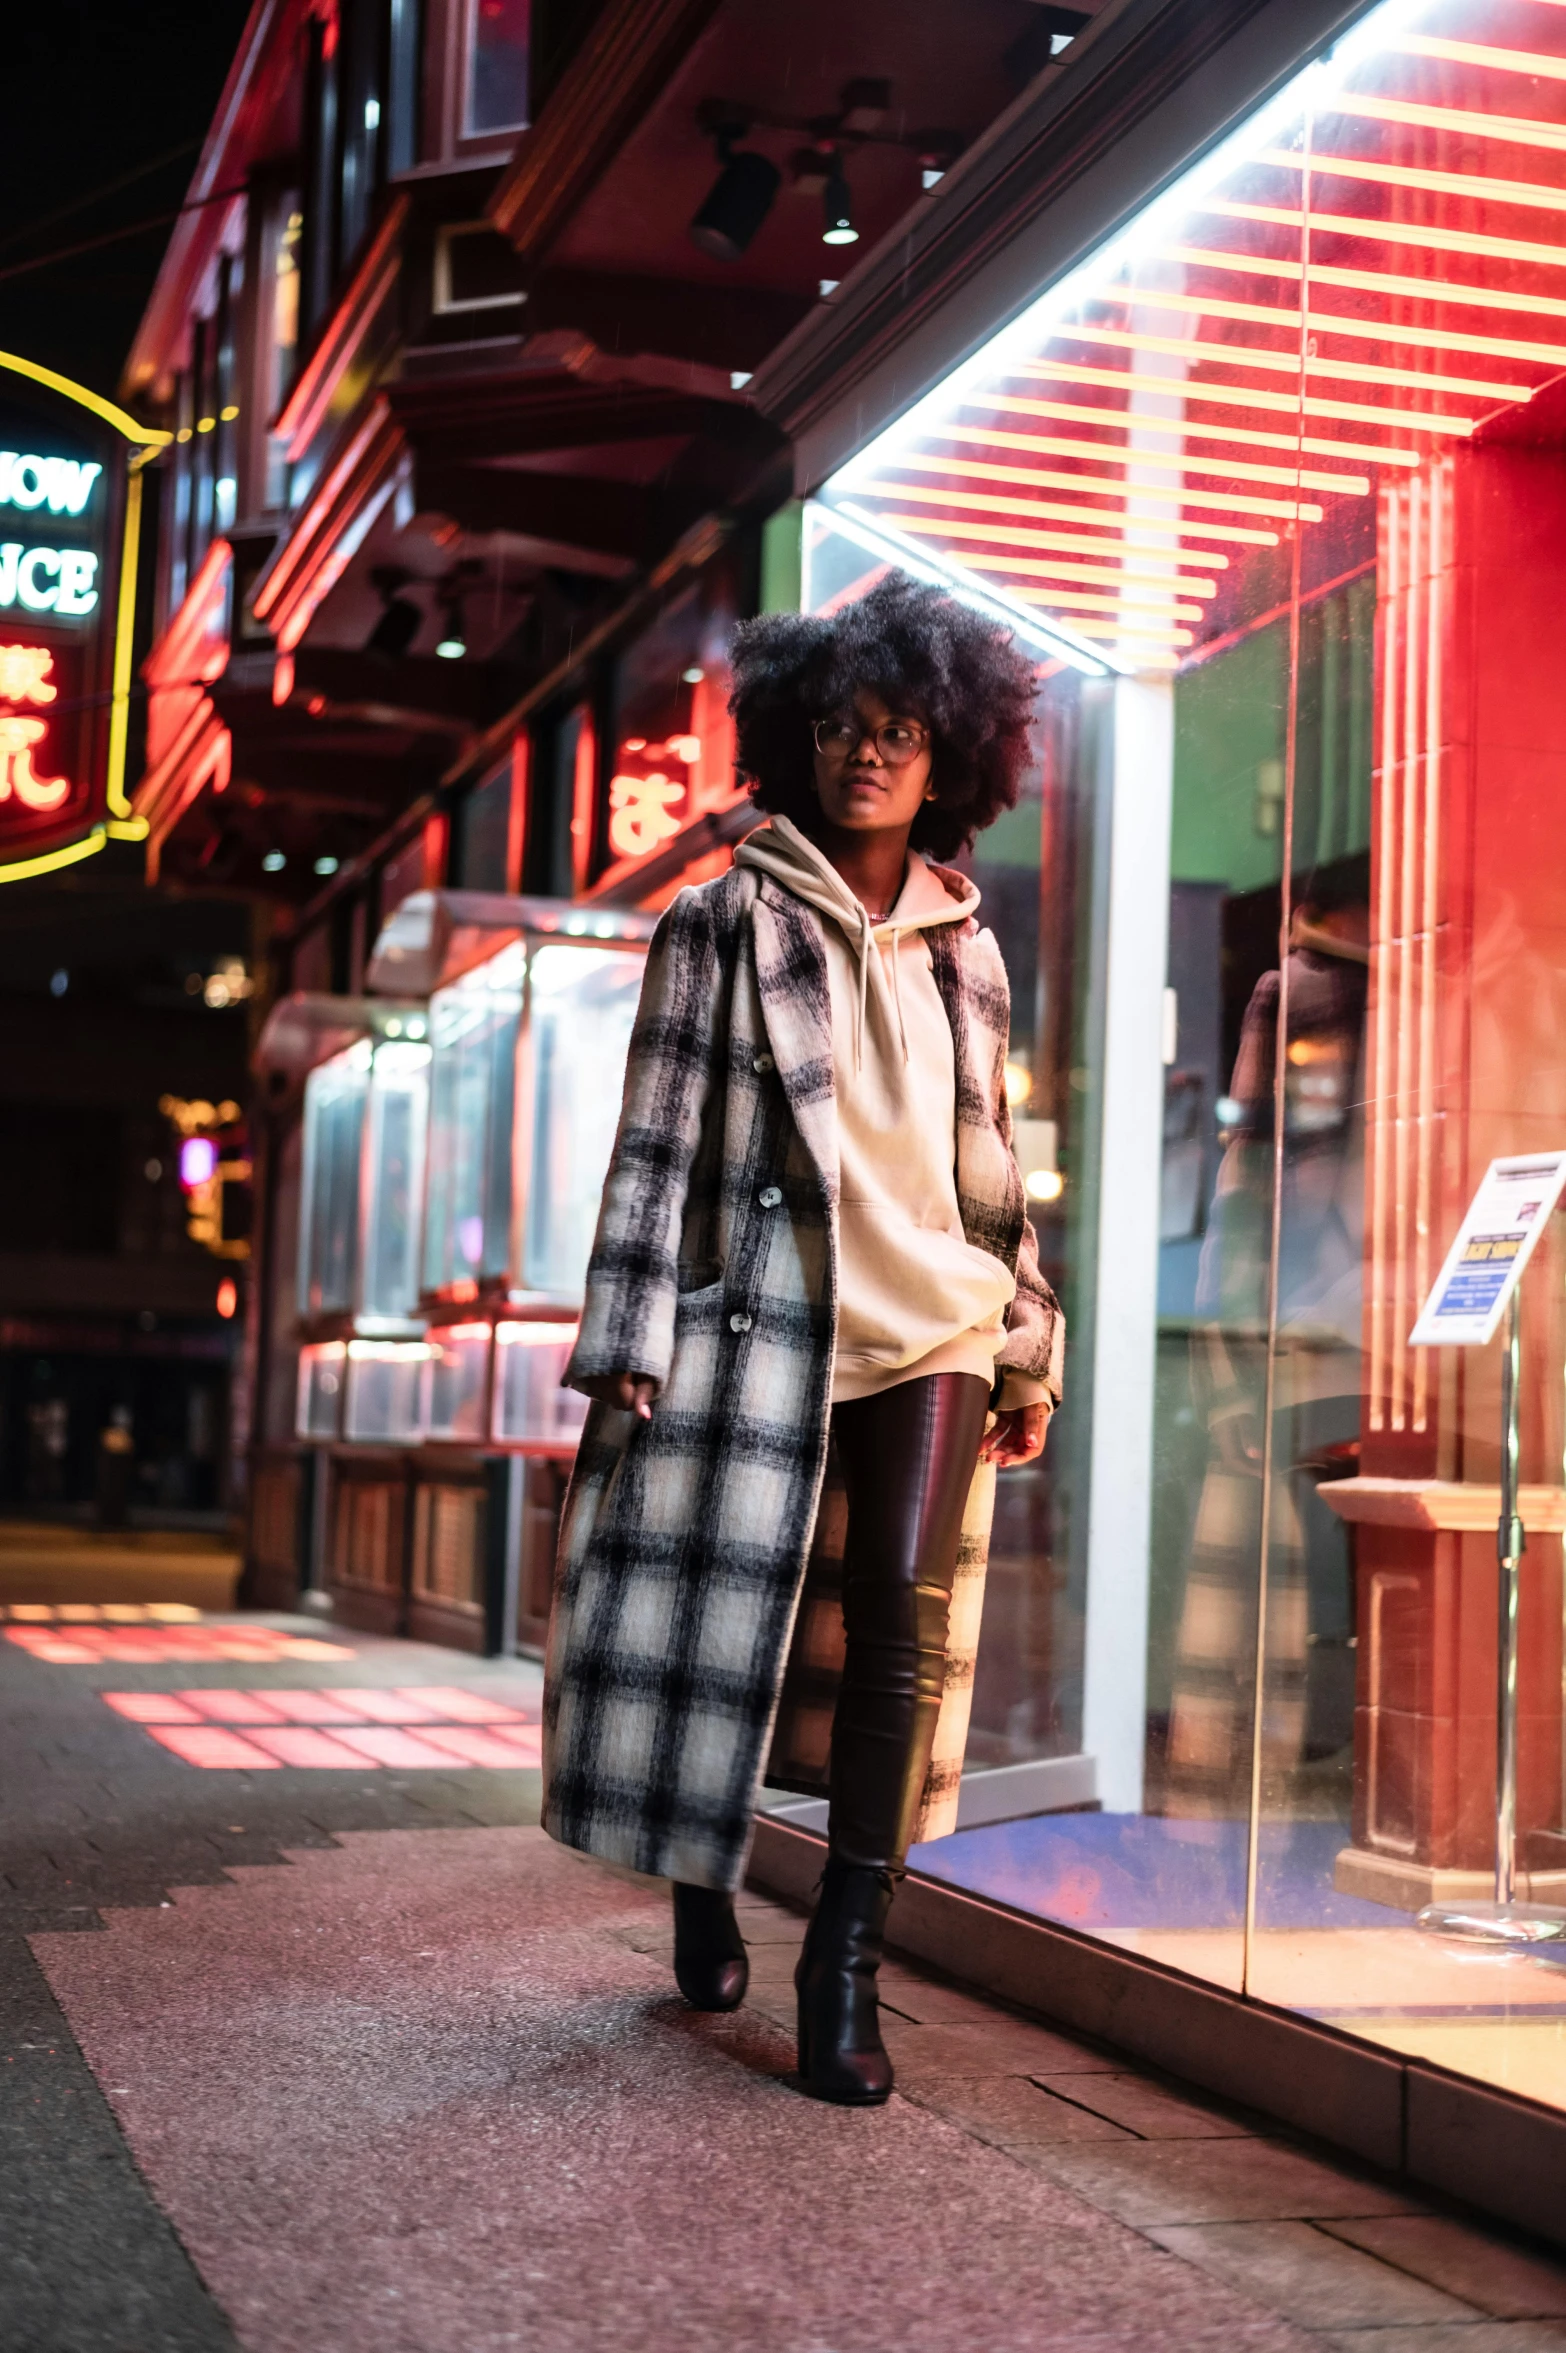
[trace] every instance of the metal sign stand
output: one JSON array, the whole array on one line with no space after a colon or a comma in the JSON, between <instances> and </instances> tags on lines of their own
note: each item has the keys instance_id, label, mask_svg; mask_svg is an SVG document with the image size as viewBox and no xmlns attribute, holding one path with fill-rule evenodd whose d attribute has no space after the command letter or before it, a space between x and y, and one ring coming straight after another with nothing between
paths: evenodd
<instances>
[{"instance_id":1,"label":"metal sign stand","mask_svg":"<svg viewBox=\"0 0 1566 2353\"><path fill-rule=\"evenodd\" d=\"M1497 1532L1499 1567L1495 1892L1493 1901L1429 1905L1418 1913L1416 1927L1429 1933L1480 1945L1501 1946L1566 1943L1566 1910L1516 1902L1517 1700L1518 1636L1521 1559L1527 1539L1518 1508L1520 1340L1520 1282L1514 1286L1507 1311L1502 1368L1501 1506Z\"/></svg>"}]
</instances>

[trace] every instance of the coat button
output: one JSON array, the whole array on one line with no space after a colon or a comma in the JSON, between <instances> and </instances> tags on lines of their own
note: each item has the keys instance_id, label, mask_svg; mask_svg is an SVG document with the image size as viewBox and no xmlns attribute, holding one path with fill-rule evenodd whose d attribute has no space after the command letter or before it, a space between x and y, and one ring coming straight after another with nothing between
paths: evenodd
<instances>
[{"instance_id":1,"label":"coat button","mask_svg":"<svg viewBox=\"0 0 1566 2353\"><path fill-rule=\"evenodd\" d=\"M758 1195L759 1205L766 1209L773 1209L780 1205L784 1195L779 1187L772 1185L762 1189Z\"/></svg>"},{"instance_id":2,"label":"coat button","mask_svg":"<svg viewBox=\"0 0 1566 2353\"><path fill-rule=\"evenodd\" d=\"M774 1059L768 1054L763 1053L754 1057L752 1067L756 1074L763 1075L773 1071L775 1067Z\"/></svg>"},{"instance_id":3,"label":"coat button","mask_svg":"<svg viewBox=\"0 0 1566 2353\"><path fill-rule=\"evenodd\" d=\"M731 1331L738 1334L748 1331L751 1327L752 1320L749 1314L742 1312L735 1312L729 1319Z\"/></svg>"}]
</instances>

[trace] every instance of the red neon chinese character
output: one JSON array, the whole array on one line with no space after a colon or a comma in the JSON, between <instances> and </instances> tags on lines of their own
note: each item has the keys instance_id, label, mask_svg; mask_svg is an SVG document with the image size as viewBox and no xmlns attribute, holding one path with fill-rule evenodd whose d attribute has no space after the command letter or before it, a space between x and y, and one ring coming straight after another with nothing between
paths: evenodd
<instances>
[{"instance_id":1,"label":"red neon chinese character","mask_svg":"<svg viewBox=\"0 0 1566 2353\"><path fill-rule=\"evenodd\" d=\"M12 713L0 713L0 802L14 794L25 807L39 812L57 809L68 797L72 786L65 778L43 779L35 773L32 763L32 750L47 734L46 722Z\"/></svg>"},{"instance_id":2,"label":"red neon chinese character","mask_svg":"<svg viewBox=\"0 0 1566 2353\"><path fill-rule=\"evenodd\" d=\"M46 705L56 700L58 689L49 681L55 657L49 648L24 645L0 645L0 703Z\"/></svg>"},{"instance_id":3,"label":"red neon chinese character","mask_svg":"<svg viewBox=\"0 0 1566 2353\"><path fill-rule=\"evenodd\" d=\"M621 773L612 778L609 791L611 814L608 830L611 847L621 856L637 857L646 854L680 831L680 819L672 814L672 805L685 799L685 781L656 772L644 777Z\"/></svg>"}]
</instances>

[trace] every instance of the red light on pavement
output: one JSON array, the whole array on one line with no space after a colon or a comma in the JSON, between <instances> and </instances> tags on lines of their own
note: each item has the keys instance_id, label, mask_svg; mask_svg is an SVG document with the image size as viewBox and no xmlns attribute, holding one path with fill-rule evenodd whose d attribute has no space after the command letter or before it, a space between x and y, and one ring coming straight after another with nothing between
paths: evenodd
<instances>
[{"instance_id":1,"label":"red light on pavement","mask_svg":"<svg viewBox=\"0 0 1566 2353\"><path fill-rule=\"evenodd\" d=\"M237 1312L238 1302L237 1285L232 1278L225 1277L218 1285L215 1304L217 1314L224 1320L231 1320Z\"/></svg>"}]
</instances>

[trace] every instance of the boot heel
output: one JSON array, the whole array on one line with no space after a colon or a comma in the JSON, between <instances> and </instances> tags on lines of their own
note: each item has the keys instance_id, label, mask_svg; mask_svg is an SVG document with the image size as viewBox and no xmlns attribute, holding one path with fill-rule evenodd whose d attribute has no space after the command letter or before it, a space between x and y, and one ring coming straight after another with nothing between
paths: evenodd
<instances>
[{"instance_id":1,"label":"boot heel","mask_svg":"<svg viewBox=\"0 0 1566 2353\"><path fill-rule=\"evenodd\" d=\"M735 2011L743 2001L748 1985L748 1955L734 1915L732 1899L726 1892L673 1883L674 1928L674 1971L679 1990L690 2007L709 2014Z\"/></svg>"}]
</instances>

